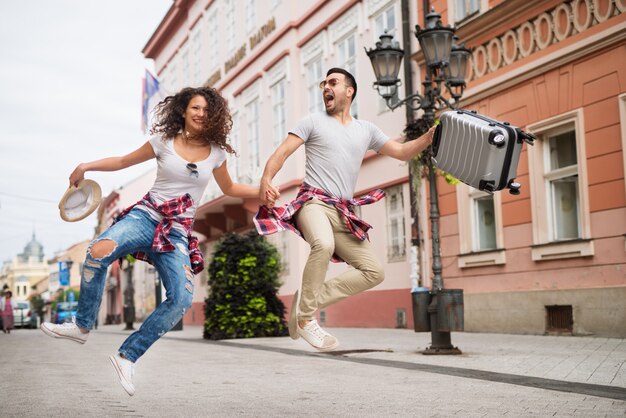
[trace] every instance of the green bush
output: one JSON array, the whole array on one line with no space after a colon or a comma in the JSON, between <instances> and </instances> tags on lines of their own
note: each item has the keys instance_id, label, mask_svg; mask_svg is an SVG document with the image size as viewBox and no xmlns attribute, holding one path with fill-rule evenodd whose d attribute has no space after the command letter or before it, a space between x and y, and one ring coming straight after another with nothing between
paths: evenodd
<instances>
[{"instance_id":1,"label":"green bush","mask_svg":"<svg viewBox=\"0 0 626 418\"><path fill-rule=\"evenodd\" d=\"M228 234L215 247L208 270L209 294L205 301L204 338L215 340L233 338L243 338L281 336L288 334L283 318L285 310L284 305L277 295L280 285L278 277L280 266L277 250L254 231L246 235Z\"/></svg>"}]
</instances>

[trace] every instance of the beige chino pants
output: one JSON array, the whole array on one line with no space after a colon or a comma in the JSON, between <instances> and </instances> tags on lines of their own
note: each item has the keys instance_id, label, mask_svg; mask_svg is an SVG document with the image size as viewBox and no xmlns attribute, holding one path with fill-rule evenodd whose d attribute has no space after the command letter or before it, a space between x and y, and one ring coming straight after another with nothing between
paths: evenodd
<instances>
[{"instance_id":1,"label":"beige chino pants","mask_svg":"<svg viewBox=\"0 0 626 418\"><path fill-rule=\"evenodd\" d=\"M299 293L300 301L298 307L297 318L307 320L314 319L317 310L326 307L347 297L374 287L384 280L384 270L375 256L368 240L361 241L351 233L340 213L334 207L316 199L312 199L304 204L302 208L296 213L295 221L297 226L310 246L311 250L304 270L301 288ZM326 273L334 252L353 268L332 279L325 281Z\"/></svg>"}]
</instances>

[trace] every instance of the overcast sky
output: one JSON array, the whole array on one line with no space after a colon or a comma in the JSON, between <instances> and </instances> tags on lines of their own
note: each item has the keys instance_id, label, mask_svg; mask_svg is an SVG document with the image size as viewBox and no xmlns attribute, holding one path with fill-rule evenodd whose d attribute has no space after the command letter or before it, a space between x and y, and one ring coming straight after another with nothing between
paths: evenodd
<instances>
[{"instance_id":1,"label":"overcast sky","mask_svg":"<svg viewBox=\"0 0 626 418\"><path fill-rule=\"evenodd\" d=\"M22 252L34 233L43 246L47 258L77 242L92 238L96 220L95 213L80 222L68 223L61 220L57 205L68 186L68 176L78 163L111 156L123 155L141 146L147 139L141 130L141 108L142 80L145 69L154 70L153 62L143 59L141 51L171 5L173 0L110 0L106 1L68 0L30 0L26 1L0 1L0 264ZM104 196L152 168L155 162L151 161L122 171L110 173L88 172L85 177L96 180L101 186Z\"/></svg>"}]
</instances>

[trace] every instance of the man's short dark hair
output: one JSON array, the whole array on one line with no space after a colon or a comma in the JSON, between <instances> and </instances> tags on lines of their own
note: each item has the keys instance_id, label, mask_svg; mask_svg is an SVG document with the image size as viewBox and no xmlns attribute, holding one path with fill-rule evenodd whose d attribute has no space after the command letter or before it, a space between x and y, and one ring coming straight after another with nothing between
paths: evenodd
<instances>
[{"instance_id":1,"label":"man's short dark hair","mask_svg":"<svg viewBox=\"0 0 626 418\"><path fill-rule=\"evenodd\" d=\"M335 73L339 73L345 75L348 82L347 84L354 89L354 93L352 97L352 101L353 103L355 99L357 94L357 84L355 79L353 75L345 69L337 67L332 67L334 68L329 69L326 75L327 77L331 74Z\"/></svg>"}]
</instances>

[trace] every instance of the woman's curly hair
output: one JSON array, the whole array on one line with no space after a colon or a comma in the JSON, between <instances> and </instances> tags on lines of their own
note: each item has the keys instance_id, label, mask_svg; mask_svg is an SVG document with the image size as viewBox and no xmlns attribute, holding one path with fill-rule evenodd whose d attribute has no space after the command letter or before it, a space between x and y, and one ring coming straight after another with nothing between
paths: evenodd
<instances>
[{"instance_id":1,"label":"woman's curly hair","mask_svg":"<svg viewBox=\"0 0 626 418\"><path fill-rule=\"evenodd\" d=\"M173 95L167 97L154 108L155 121L149 134L161 134L168 139L172 139L184 129L185 122L183 116L191 99L196 96L203 96L208 104L208 112L203 131L194 136L205 141L209 144L214 144L229 153L234 155L235 151L227 141L230 132L233 124L227 102L216 90L210 87L200 87L196 88L188 87Z\"/></svg>"}]
</instances>

